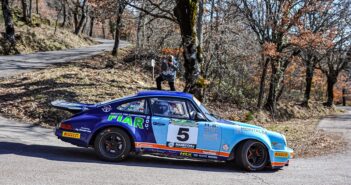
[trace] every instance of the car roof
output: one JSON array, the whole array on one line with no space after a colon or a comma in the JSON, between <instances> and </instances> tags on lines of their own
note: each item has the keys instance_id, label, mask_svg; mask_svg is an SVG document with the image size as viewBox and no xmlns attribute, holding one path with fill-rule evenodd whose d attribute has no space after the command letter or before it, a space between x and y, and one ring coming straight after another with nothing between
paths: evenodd
<instances>
[{"instance_id":1,"label":"car roof","mask_svg":"<svg viewBox=\"0 0 351 185\"><path fill-rule=\"evenodd\" d=\"M152 90L150 91L141 91L136 94L137 97L142 96L164 96L175 97L191 99L193 98L193 95L188 93L172 91L162 91Z\"/></svg>"}]
</instances>

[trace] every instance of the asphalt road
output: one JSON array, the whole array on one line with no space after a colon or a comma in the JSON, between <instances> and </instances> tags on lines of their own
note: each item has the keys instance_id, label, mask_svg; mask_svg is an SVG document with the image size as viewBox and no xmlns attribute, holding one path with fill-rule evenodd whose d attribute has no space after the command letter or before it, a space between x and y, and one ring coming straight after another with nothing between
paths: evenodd
<instances>
[{"instance_id":1,"label":"asphalt road","mask_svg":"<svg viewBox=\"0 0 351 185\"><path fill-rule=\"evenodd\" d=\"M268 171L252 173L243 172L225 163L204 162L185 160L168 159L146 156L142 157L132 156L126 161L118 163L109 163L98 160L92 149L79 148L62 142L55 138L52 130L13 121L0 117L0 185L15 184L41 184L45 185L56 184L139 184L212 184L275 184L279 185L292 184L319 184L332 185L351 184L351 144L341 153L327 156L305 159L294 159L290 162L290 166L278 171ZM343 133L348 142L351 143L351 107L346 107L348 113L338 116L331 116L322 120L319 127L327 131ZM79 52L69 57L79 57ZM57 53L57 58L62 58ZM55 61L46 60L50 63Z\"/></svg>"},{"instance_id":2,"label":"asphalt road","mask_svg":"<svg viewBox=\"0 0 351 185\"><path fill-rule=\"evenodd\" d=\"M45 185L54 184L171 184L241 184L319 184L332 185L351 184L351 153L349 148L340 154L307 159L295 159L291 161L290 166L278 171L268 171L253 173L243 172L227 164L221 163L169 159L146 156L140 157L133 156L124 162L116 163L103 162L98 159L92 149L78 148L62 142L55 138L52 130L15 122L0 118L0 184L41 184ZM347 107L348 112L342 116L324 118L319 126L327 131L335 131L343 133L349 142L351 139L351 107Z\"/></svg>"},{"instance_id":3,"label":"asphalt road","mask_svg":"<svg viewBox=\"0 0 351 185\"><path fill-rule=\"evenodd\" d=\"M94 45L89 47L72 49L62 50L58 51L40 52L29 54L10 56L0 56L0 77L9 76L14 74L19 73L46 68L54 64L72 61L72 60L79 59L95 55L103 52L112 50L114 42L113 40L95 39L102 44ZM124 47L128 45L128 43L124 41L120 41L120 47Z\"/></svg>"}]
</instances>

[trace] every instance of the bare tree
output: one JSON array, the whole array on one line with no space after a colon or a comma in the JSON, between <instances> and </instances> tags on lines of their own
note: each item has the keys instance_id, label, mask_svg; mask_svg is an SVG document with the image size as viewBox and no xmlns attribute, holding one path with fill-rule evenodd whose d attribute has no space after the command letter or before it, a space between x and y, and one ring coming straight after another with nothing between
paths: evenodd
<instances>
[{"instance_id":1,"label":"bare tree","mask_svg":"<svg viewBox=\"0 0 351 185\"><path fill-rule=\"evenodd\" d=\"M142 8L137 2L128 3L128 5L146 13L147 14L156 18L159 18L169 20L178 24L181 34L183 49L184 67L185 71L184 75L185 81L185 86L184 91L189 92L194 94L201 99L201 89L202 87L197 84L200 73L200 69L199 64L203 61L202 54L202 49L198 42L197 33L197 23L199 7L199 0L183 1L184 0L169 1L171 0L157 1L147 0L149 9Z\"/></svg>"},{"instance_id":2,"label":"bare tree","mask_svg":"<svg viewBox=\"0 0 351 185\"><path fill-rule=\"evenodd\" d=\"M276 111L277 99L282 87L283 77L286 69L289 65L292 56L296 56L299 52L299 50L295 50L291 48L291 43L287 41L287 36L298 23L297 20L311 9L308 9L313 5L313 1L303 1L275 0L271 1L265 0L240 0L237 7L247 20L249 26L256 35L262 47L265 57L269 57L269 59L271 70L271 74L269 90L266 103L265 108L273 113ZM266 73L266 69L263 69L262 75L263 79ZM265 83L261 83L262 86Z\"/></svg>"},{"instance_id":3,"label":"bare tree","mask_svg":"<svg viewBox=\"0 0 351 185\"><path fill-rule=\"evenodd\" d=\"M29 23L28 12L28 4L27 0L21 0L22 10L22 19L25 23Z\"/></svg>"},{"instance_id":4,"label":"bare tree","mask_svg":"<svg viewBox=\"0 0 351 185\"><path fill-rule=\"evenodd\" d=\"M15 45L16 40L15 39L15 32L12 15L10 5L8 0L3 0L1 1L2 5L2 11L5 23L5 36L6 40L7 40L12 44L10 45Z\"/></svg>"},{"instance_id":5,"label":"bare tree","mask_svg":"<svg viewBox=\"0 0 351 185\"><path fill-rule=\"evenodd\" d=\"M127 2L124 0L120 0L122 1L119 1L117 9L116 29L115 32L115 39L114 46L112 51L112 55L117 56L118 54L118 50L120 39L121 30L122 24L122 16L125 9L127 5Z\"/></svg>"},{"instance_id":6,"label":"bare tree","mask_svg":"<svg viewBox=\"0 0 351 185\"><path fill-rule=\"evenodd\" d=\"M86 18L86 6L87 0L83 0L82 2L78 1L77 4L78 8L79 7L81 11L81 16L79 22L77 21L77 17L78 15L76 15L75 21L79 23L76 24L76 27L74 32L77 36L80 33L83 26L84 22ZM76 13L78 14L78 12Z\"/></svg>"},{"instance_id":7,"label":"bare tree","mask_svg":"<svg viewBox=\"0 0 351 185\"><path fill-rule=\"evenodd\" d=\"M296 39L295 44L301 51L300 56L306 68L305 77L305 85L304 98L301 106L308 106L311 94L312 84L315 69L318 63L326 57L327 52L328 48L332 47L334 38L333 30L340 20L339 14L347 8L338 6L337 4L345 4L338 0L334 0L332 1L317 1L314 6L313 5L314 10L307 13L301 17L301 23L297 29L300 35L300 38Z\"/></svg>"},{"instance_id":8,"label":"bare tree","mask_svg":"<svg viewBox=\"0 0 351 185\"><path fill-rule=\"evenodd\" d=\"M36 0L36 14L40 15L39 14L39 0Z\"/></svg>"}]
</instances>

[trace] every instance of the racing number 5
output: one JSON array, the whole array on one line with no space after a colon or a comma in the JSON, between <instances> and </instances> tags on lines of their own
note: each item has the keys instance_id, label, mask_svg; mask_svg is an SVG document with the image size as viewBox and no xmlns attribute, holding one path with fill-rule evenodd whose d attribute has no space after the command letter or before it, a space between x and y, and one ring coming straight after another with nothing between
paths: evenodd
<instances>
[{"instance_id":1,"label":"racing number 5","mask_svg":"<svg viewBox=\"0 0 351 185\"><path fill-rule=\"evenodd\" d=\"M189 139L189 135L188 131L189 133L189 128L179 128L178 132L177 136L178 134L177 138L178 140L184 142L188 140Z\"/></svg>"}]
</instances>

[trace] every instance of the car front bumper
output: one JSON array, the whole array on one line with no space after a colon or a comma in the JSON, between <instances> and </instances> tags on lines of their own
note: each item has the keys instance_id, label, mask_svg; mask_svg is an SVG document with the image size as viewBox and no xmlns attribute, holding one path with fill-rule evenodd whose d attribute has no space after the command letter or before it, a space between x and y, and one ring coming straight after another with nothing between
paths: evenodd
<instances>
[{"instance_id":1,"label":"car front bumper","mask_svg":"<svg viewBox=\"0 0 351 185\"><path fill-rule=\"evenodd\" d=\"M288 166L289 164L290 159L294 158L294 153L293 149L290 148L286 146L284 150L273 150L270 152L271 158L271 166L273 169L278 168L280 168L284 166Z\"/></svg>"}]
</instances>

